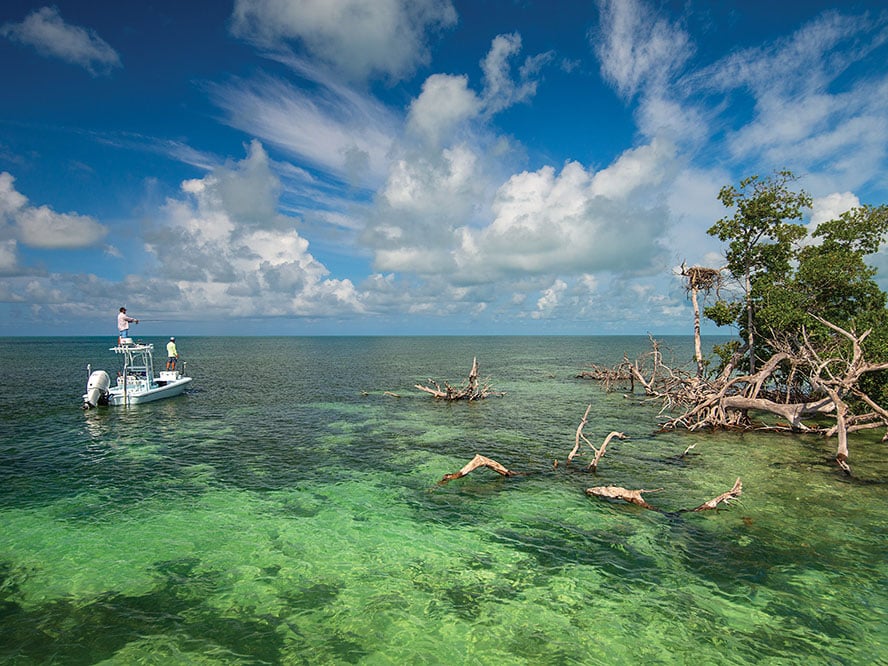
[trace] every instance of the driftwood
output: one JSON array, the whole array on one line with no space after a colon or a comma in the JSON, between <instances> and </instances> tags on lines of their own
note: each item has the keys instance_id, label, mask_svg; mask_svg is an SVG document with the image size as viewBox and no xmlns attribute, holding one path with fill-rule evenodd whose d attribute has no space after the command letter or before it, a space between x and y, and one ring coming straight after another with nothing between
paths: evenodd
<instances>
[{"instance_id":1,"label":"driftwood","mask_svg":"<svg viewBox=\"0 0 888 666\"><path fill-rule=\"evenodd\" d=\"M663 491L662 487L654 490L628 489L618 486L600 486L586 489L586 494L607 499L617 499L632 503L649 510L663 512L662 510L650 504L644 499L643 494ZM595 472L598 464L612 438L626 439L625 433L614 431L610 432L599 449L582 433L593 405L589 403L576 430L574 447L567 458L567 465L571 463L581 447L581 442L585 442L595 453L595 457L586 469ZM461 478L481 467L486 467L506 478L520 474L507 468L497 461L477 453L472 459L457 472L445 474L437 485L443 485L454 479ZM738 477L732 489L692 509L682 509L678 512L698 512L715 509L722 503L726 503L740 496L742 489L741 481ZM686 448L682 456L686 455L694 446L693 444ZM557 469L559 461L555 460L552 468Z\"/></svg>"},{"instance_id":2,"label":"driftwood","mask_svg":"<svg viewBox=\"0 0 888 666\"><path fill-rule=\"evenodd\" d=\"M659 511L659 509L647 503L642 497L642 493L649 493L662 491L662 488L653 490L645 490L641 489L633 490L626 489L618 486L600 486L586 489L586 494L607 499L620 499L637 505L650 510Z\"/></svg>"},{"instance_id":3,"label":"driftwood","mask_svg":"<svg viewBox=\"0 0 888 666\"><path fill-rule=\"evenodd\" d=\"M643 493L649 493L661 491L663 489L649 490L631 490L616 486L601 486L586 489L586 494L607 499L616 499L623 500L653 511L663 512L663 510L646 502L642 496ZM733 487L728 491L692 509L680 509L677 513L692 512L699 512L716 509L721 502L726 504L740 496L742 492L741 478L737 478Z\"/></svg>"},{"instance_id":4,"label":"driftwood","mask_svg":"<svg viewBox=\"0 0 888 666\"><path fill-rule=\"evenodd\" d=\"M439 482L440 486L452 480L460 478L465 476L479 467L487 467L492 470L505 477L517 476L520 473L511 471L498 462L494 460L476 453L473 459L456 473L445 474Z\"/></svg>"},{"instance_id":5,"label":"driftwood","mask_svg":"<svg viewBox=\"0 0 888 666\"><path fill-rule=\"evenodd\" d=\"M661 492L662 488L650 490L640 489L628 489L618 486L600 486L588 488L584 491L588 495L608 499L625 501L642 507L646 509L662 513L670 513L648 503L643 497L644 493ZM522 473L510 470L497 461L477 453L472 459L457 472L445 474L437 484L444 485L452 480L464 477L473 471L481 467L487 467L503 477L513 477ZM730 490L692 509L681 509L673 513L700 512L708 510L716 510L721 503L726 504L740 497L742 490L741 480L739 476ZM622 433L612 432L601 448L602 453L610 438ZM557 469L557 460L553 466Z\"/></svg>"},{"instance_id":6,"label":"driftwood","mask_svg":"<svg viewBox=\"0 0 888 666\"><path fill-rule=\"evenodd\" d=\"M599 460L604 454L607 446L611 440L615 437L622 440L627 438L623 432L612 431L606 438L599 449L592 447L595 452L595 457L586 469L596 473Z\"/></svg>"},{"instance_id":7,"label":"driftwood","mask_svg":"<svg viewBox=\"0 0 888 666\"><path fill-rule=\"evenodd\" d=\"M461 400L476 400L483 399L492 395L502 395L502 393L493 392L488 384L479 382L477 358L473 358L472 368L466 382L462 387L456 388L445 382L443 389L437 381L429 379L426 385L415 384L415 388L432 395L437 399L442 399L450 401Z\"/></svg>"},{"instance_id":8,"label":"driftwood","mask_svg":"<svg viewBox=\"0 0 888 666\"><path fill-rule=\"evenodd\" d=\"M601 458L604 454L607 446L614 437L621 439L626 439L625 433L613 431L607 436L600 448L596 448L583 433L592 405L590 404L587 408L579 425L576 431L575 444L567 459L568 466L579 451L581 439L595 452L594 460L587 466L587 470L595 472Z\"/></svg>"}]
</instances>

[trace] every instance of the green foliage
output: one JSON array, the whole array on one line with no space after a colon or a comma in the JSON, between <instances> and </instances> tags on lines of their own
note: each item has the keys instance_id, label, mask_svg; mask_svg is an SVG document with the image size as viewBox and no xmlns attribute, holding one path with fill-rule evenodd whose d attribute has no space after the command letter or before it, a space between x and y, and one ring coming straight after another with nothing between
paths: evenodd
<instances>
[{"instance_id":1,"label":"green foliage","mask_svg":"<svg viewBox=\"0 0 888 666\"><path fill-rule=\"evenodd\" d=\"M727 302L720 300L712 305L704 308L703 312L704 316L715 322L718 326L725 326L730 325L737 321L743 308L743 303L738 301L732 302Z\"/></svg>"},{"instance_id":2,"label":"green foliage","mask_svg":"<svg viewBox=\"0 0 888 666\"><path fill-rule=\"evenodd\" d=\"M754 353L760 358L767 358L772 351L768 341L800 341L803 329L810 338L824 345L835 339L835 332L817 323L812 314L857 334L872 329L864 344L867 361L888 362L888 298L875 282L876 270L865 263L865 256L876 253L888 234L888 206L862 206L843 213L839 218L819 224L810 236L804 226L786 221L801 219L803 208L810 206L811 198L804 192L796 193L788 187L795 178L789 171L781 171L766 179L753 176L741 181L739 188L723 187L718 196L725 206L735 208L734 216L724 218L711 227L708 233L727 243L728 272L743 286L744 300L731 302L720 301L704 309L704 315L720 326L736 324L744 338L755 339ZM884 405L888 405L888 376L887 372L865 376L865 391ZM717 352L724 362L738 346Z\"/></svg>"},{"instance_id":3,"label":"green foliage","mask_svg":"<svg viewBox=\"0 0 888 666\"><path fill-rule=\"evenodd\" d=\"M721 219L708 230L708 234L728 243L726 254L729 272L736 277L748 280L755 274L764 271L776 271L787 270L793 254L792 245L806 236L804 225L788 223L787 220L802 220L803 209L811 206L811 197L804 192L797 193L790 190L789 184L797 178L789 171L783 170L765 179L753 175L741 181L739 189L729 186L723 187L717 197L726 207L736 209L733 216Z\"/></svg>"},{"instance_id":4,"label":"green foliage","mask_svg":"<svg viewBox=\"0 0 888 666\"><path fill-rule=\"evenodd\" d=\"M865 255L876 253L884 239L888 225L888 206L873 207L864 205L841 214L839 218L822 223L817 228L812 235L823 238L822 244L827 249L842 248Z\"/></svg>"},{"instance_id":5,"label":"green foliage","mask_svg":"<svg viewBox=\"0 0 888 666\"><path fill-rule=\"evenodd\" d=\"M719 372L725 368L733 357L741 348L741 343L737 340L731 340L722 345L713 345L713 353L718 357L719 361L717 372Z\"/></svg>"},{"instance_id":6,"label":"green foliage","mask_svg":"<svg viewBox=\"0 0 888 666\"><path fill-rule=\"evenodd\" d=\"M888 206L874 207L864 206L843 213L838 219L821 223L813 233L812 237L822 239L819 244L806 246L797 255L798 266L788 285L804 297L807 311L843 327L860 333L874 326L873 341L879 338L886 319L886 295L875 282L876 270L866 264L864 256L877 252L888 231ZM872 350L877 351L878 344Z\"/></svg>"}]
</instances>

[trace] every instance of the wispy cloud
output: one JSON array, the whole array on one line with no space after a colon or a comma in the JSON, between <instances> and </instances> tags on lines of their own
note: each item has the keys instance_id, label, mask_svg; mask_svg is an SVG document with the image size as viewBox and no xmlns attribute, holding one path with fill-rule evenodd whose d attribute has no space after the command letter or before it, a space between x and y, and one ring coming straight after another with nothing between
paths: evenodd
<instances>
[{"instance_id":1,"label":"wispy cloud","mask_svg":"<svg viewBox=\"0 0 888 666\"><path fill-rule=\"evenodd\" d=\"M772 168L788 165L808 178L806 185L819 187L828 186L844 189L858 189L885 164L888 153L888 73L883 67L870 74L846 76L842 86L835 86L837 80L864 59L882 51L888 57L888 16L850 16L827 11L799 28L795 33L764 46L738 51L691 75L682 84L689 92L730 96L733 100L749 95L752 105L751 117L738 123L729 106L723 108L723 123L729 125L726 145L731 159L737 163L753 163Z\"/></svg>"},{"instance_id":2,"label":"wispy cloud","mask_svg":"<svg viewBox=\"0 0 888 666\"><path fill-rule=\"evenodd\" d=\"M526 59L520 69L517 79L511 74L510 59L521 51L522 41L519 33L496 35L482 64L484 76L484 89L482 95L486 114L492 115L515 104L528 100L535 95L537 88L537 78L542 67L553 58L551 52L540 54Z\"/></svg>"},{"instance_id":3,"label":"wispy cloud","mask_svg":"<svg viewBox=\"0 0 888 666\"><path fill-rule=\"evenodd\" d=\"M666 85L690 58L694 51L689 35L680 26L657 15L655 10L648 4L639 0L599 0L600 30L590 35L596 53L600 61L603 78L612 83L621 96L628 99L652 87L658 89Z\"/></svg>"},{"instance_id":4,"label":"wispy cloud","mask_svg":"<svg viewBox=\"0 0 888 666\"><path fill-rule=\"evenodd\" d=\"M64 21L56 7L43 7L32 12L20 23L7 23L0 27L0 36L33 48L46 57L56 58L84 68L94 76L105 75L122 66L121 60L117 52L93 30L69 24Z\"/></svg>"},{"instance_id":5,"label":"wispy cloud","mask_svg":"<svg viewBox=\"0 0 888 666\"><path fill-rule=\"evenodd\" d=\"M226 122L282 150L289 155L350 183L365 186L379 182L386 169L388 155L397 123L394 115L372 98L339 85L317 81L322 90L312 95L279 79L262 77L252 81L239 81L209 87L217 104L226 112Z\"/></svg>"}]
</instances>

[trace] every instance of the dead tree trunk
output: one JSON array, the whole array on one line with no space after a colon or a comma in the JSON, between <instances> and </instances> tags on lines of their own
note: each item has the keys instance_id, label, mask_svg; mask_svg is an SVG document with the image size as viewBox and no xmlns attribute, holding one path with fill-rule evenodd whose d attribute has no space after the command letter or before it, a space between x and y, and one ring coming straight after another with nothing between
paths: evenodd
<instances>
[{"instance_id":1,"label":"dead tree trunk","mask_svg":"<svg viewBox=\"0 0 888 666\"><path fill-rule=\"evenodd\" d=\"M713 288L718 289L721 276L720 269L707 268L696 266L688 268L682 262L680 275L686 278L686 288L691 297L694 314L695 361L697 368L697 378L703 378L704 366L702 352L700 320L700 310L698 300L698 294L702 292L705 297Z\"/></svg>"}]
</instances>

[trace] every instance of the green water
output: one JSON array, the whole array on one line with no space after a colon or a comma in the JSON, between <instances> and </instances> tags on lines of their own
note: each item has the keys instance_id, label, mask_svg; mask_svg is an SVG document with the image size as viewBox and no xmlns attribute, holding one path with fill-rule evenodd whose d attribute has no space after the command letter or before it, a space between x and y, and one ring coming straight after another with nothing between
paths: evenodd
<instances>
[{"instance_id":1,"label":"green water","mask_svg":"<svg viewBox=\"0 0 888 666\"><path fill-rule=\"evenodd\" d=\"M80 411L86 364L116 370L107 339L0 339L0 662L19 664L888 664L887 447L876 434L851 441L852 478L844 477L831 461L835 444L814 438L727 434L655 434L658 406L574 377L589 362L609 364L647 350L645 338L184 338L177 341L195 383L185 396L148 405ZM477 355L483 376L506 395L475 403L440 403L412 386L429 378L461 383ZM592 457L588 449L566 468L577 426L590 402L593 406L585 432L597 446L612 429L626 432L628 439L611 441L595 475L583 470ZM588 497L583 490L597 484L659 490L645 498L667 513ZM507 479L483 468L443 486L437 481L462 467L478 452L524 474ZM742 500L723 512L679 513L729 489L739 475L745 484ZM665 339L668 352L683 362L690 358L690 339Z\"/></svg>"}]
</instances>

